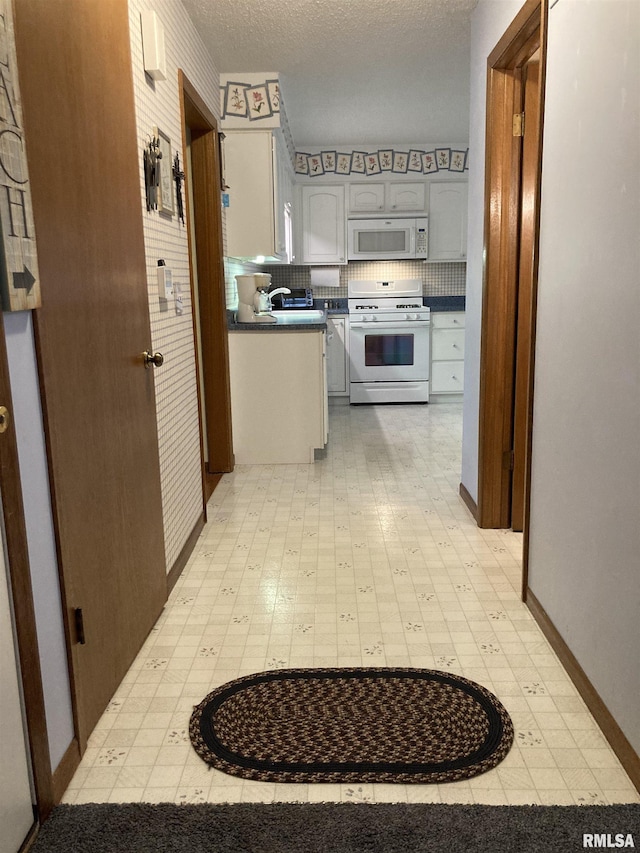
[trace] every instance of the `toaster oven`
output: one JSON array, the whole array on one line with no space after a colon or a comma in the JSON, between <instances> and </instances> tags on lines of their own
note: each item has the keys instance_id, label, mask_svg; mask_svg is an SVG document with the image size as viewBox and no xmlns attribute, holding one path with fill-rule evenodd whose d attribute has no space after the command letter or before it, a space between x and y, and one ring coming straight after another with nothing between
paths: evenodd
<instances>
[{"instance_id":1,"label":"toaster oven","mask_svg":"<svg viewBox=\"0 0 640 853\"><path fill-rule=\"evenodd\" d=\"M295 309L309 309L313 308L313 294L311 288L292 288L290 293L280 293L275 295L273 299L273 307L278 310Z\"/></svg>"}]
</instances>

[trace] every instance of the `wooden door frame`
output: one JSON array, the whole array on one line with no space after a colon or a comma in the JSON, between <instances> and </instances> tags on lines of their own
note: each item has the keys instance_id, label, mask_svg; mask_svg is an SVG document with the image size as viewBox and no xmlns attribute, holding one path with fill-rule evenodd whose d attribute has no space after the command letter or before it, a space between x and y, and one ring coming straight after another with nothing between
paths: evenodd
<instances>
[{"instance_id":1,"label":"wooden door frame","mask_svg":"<svg viewBox=\"0 0 640 853\"><path fill-rule=\"evenodd\" d=\"M191 132L191 153L193 173L193 206L197 213L193 222L190 213L189 195L191 189L185 181L185 205L189 246L193 238L196 247L197 267L195 271L191 250L189 254L190 281L193 304L199 299L202 364L197 344L197 323L195 307L192 314L194 327L194 344L197 370L203 381L197 383L203 480L206 503L221 473L232 471L234 467L231 415L231 402L221 207L221 171L218 122L184 72L178 70L182 130L183 162L187 164L187 126ZM204 411L208 461L205 465L202 423ZM199 277L197 291L194 280L195 274ZM200 388L204 387L204 400Z\"/></svg>"},{"instance_id":2,"label":"wooden door frame","mask_svg":"<svg viewBox=\"0 0 640 853\"><path fill-rule=\"evenodd\" d=\"M548 0L526 0L522 8L489 56L487 62L487 109L485 179L485 224L479 418L478 495L477 522L482 528L504 528L510 526L511 473L508 462L512 448L517 298L517 280L519 253L519 195L521 164L521 145L519 137L513 137L513 115L521 110L522 94L521 69L536 50L540 49L540 98L538 106L538 120L541 141L544 100ZM530 342L527 413L527 452L525 484L525 575L527 556L530 492L530 470L535 332L535 305L537 290L537 251L539 232L539 202L534 215L534 238L535 254L531 295L533 324ZM541 175L542 146L539 142L537 171L538 201Z\"/></svg>"},{"instance_id":3,"label":"wooden door frame","mask_svg":"<svg viewBox=\"0 0 640 853\"><path fill-rule=\"evenodd\" d=\"M28 550L28 546L11 391L3 318L0 312L0 403L9 410L7 431L0 435L0 482L11 594L15 617L15 628L30 754L36 803L39 821L45 820L55 804L37 634Z\"/></svg>"}]
</instances>

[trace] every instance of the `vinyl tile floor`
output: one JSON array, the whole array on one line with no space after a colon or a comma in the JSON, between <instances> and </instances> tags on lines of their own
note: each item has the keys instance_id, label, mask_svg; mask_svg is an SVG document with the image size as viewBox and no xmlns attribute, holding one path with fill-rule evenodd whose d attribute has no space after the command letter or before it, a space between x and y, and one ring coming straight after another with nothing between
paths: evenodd
<instances>
[{"instance_id":1,"label":"vinyl tile floor","mask_svg":"<svg viewBox=\"0 0 640 853\"><path fill-rule=\"evenodd\" d=\"M633 786L520 597L522 536L507 530L480 530L459 497L462 405L434 404L427 406L330 407L330 440L326 457L312 465L241 466L224 476L210 500L206 527L159 620L90 738L89 745L63 802L236 802L339 801L552 804L640 802ZM496 768L472 780L438 785L281 784L247 781L208 768L189 744L188 723L193 706L215 687L242 675L278 668L362 665L413 666L454 672L481 683L498 696L514 720L515 742L508 756Z\"/></svg>"}]
</instances>

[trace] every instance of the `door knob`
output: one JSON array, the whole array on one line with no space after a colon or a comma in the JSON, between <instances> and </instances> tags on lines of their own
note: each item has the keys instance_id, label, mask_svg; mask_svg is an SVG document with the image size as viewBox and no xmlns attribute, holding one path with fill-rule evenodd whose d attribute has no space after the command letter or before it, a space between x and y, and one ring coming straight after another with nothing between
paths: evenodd
<instances>
[{"instance_id":1,"label":"door knob","mask_svg":"<svg viewBox=\"0 0 640 853\"><path fill-rule=\"evenodd\" d=\"M153 354L149 351L144 351L143 356L144 363L146 370L151 366L159 367L163 365L164 361L164 356L159 351Z\"/></svg>"}]
</instances>

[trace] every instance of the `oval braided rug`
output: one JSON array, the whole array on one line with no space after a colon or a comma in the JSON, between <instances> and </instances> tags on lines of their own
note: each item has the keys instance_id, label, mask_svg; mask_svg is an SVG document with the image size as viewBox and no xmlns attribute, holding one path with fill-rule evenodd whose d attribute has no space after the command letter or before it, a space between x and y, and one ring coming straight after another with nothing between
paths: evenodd
<instances>
[{"instance_id":1,"label":"oval braided rug","mask_svg":"<svg viewBox=\"0 0 640 853\"><path fill-rule=\"evenodd\" d=\"M433 670L405 668L329 668L280 670L247 676L230 682L213 691L194 709L188 730L196 752L210 765L228 774L254 780L282 782L333 782L439 783L470 778L491 769L507 755L514 737L511 719L498 699L482 686L461 677Z\"/></svg>"}]
</instances>

